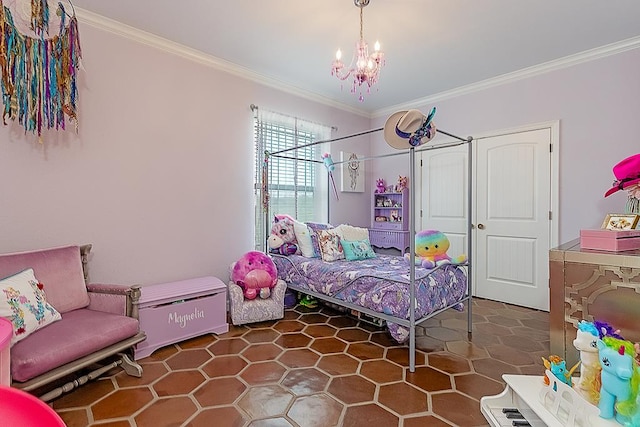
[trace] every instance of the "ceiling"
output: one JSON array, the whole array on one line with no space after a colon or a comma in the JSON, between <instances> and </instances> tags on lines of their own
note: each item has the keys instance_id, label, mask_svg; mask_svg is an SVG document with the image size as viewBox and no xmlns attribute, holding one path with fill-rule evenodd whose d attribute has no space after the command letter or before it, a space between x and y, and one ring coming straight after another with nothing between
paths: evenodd
<instances>
[{"instance_id":1,"label":"ceiling","mask_svg":"<svg viewBox=\"0 0 640 427\"><path fill-rule=\"evenodd\" d=\"M370 116L421 100L444 95L454 90L493 80L552 61L567 63L566 57L578 54L584 58L591 49L608 52L612 47L640 47L640 0L372 0L364 9L364 38L372 45L378 39L387 58L378 83L361 103L350 91L352 84L332 78L330 67L337 48L342 48L344 61L349 62L359 35L359 9L352 0L226 0L193 0L180 2L164 0L72 0L82 21L82 11L89 11L197 50L228 62L230 66L288 90Z\"/></svg>"}]
</instances>

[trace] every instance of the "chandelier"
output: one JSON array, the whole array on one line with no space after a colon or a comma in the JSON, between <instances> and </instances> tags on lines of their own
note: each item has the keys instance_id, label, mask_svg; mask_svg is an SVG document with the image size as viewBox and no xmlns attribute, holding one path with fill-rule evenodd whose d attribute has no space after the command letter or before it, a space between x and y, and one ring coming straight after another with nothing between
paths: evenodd
<instances>
[{"instance_id":1,"label":"chandelier","mask_svg":"<svg viewBox=\"0 0 640 427\"><path fill-rule=\"evenodd\" d=\"M385 64L383 52L380 49L380 44L376 41L373 54L369 55L368 50L368 45L364 39L363 34L363 8L368 5L370 0L354 0L354 5L360 8L360 36L359 40L356 44L356 49L354 58L348 68L345 68L344 63L341 61L342 53L340 49L336 52L336 58L332 64L332 70L331 74L343 81L351 77L353 81L351 92L355 94L359 91L359 101L364 101L362 87L366 84L367 93L370 93L370 88L377 83L380 71Z\"/></svg>"}]
</instances>

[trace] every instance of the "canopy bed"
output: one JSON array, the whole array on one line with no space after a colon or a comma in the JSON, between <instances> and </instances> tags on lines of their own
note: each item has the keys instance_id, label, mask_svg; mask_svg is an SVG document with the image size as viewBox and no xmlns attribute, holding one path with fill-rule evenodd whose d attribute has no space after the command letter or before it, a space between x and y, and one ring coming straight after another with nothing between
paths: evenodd
<instances>
[{"instance_id":1,"label":"canopy bed","mask_svg":"<svg viewBox=\"0 0 640 427\"><path fill-rule=\"evenodd\" d=\"M294 254L271 254L278 270L279 279L284 280L289 288L344 308L385 320L393 338L400 342L409 341L409 367L411 372L415 372L416 325L450 308L461 310L467 302L467 330L470 335L472 330L471 243L471 162L469 161L467 229L468 244L466 261L455 263L441 263L431 268L423 268L416 256L415 239L411 238L409 252L403 256L377 254L369 256L327 261L323 258L303 256ZM269 211L269 157L287 158L296 161L311 161L292 156L289 152L313 145L330 143L384 130L387 142L399 152L359 159L361 161L400 155L408 156L410 169L409 183L416 183L415 158L416 152L442 149L467 144L471 160L472 137L462 138L438 129L438 133L454 138L449 142L419 146L432 139L436 132L435 127L431 122L435 108L428 117L416 110L398 112L391 116L384 127L277 151L264 153L261 190L265 229L274 217ZM409 207L409 228L411 237L416 235L415 207L416 186L410 184ZM412 113L418 124L405 133L397 129L404 119L404 125L411 126L406 120ZM389 122L394 124L396 135L388 135ZM311 160L320 163L324 161Z\"/></svg>"}]
</instances>

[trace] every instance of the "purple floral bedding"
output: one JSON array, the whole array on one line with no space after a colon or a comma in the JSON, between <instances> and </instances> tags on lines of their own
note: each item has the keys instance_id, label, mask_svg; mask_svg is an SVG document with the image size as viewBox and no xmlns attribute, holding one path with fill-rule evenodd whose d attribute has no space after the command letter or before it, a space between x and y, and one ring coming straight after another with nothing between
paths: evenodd
<instances>
[{"instance_id":1,"label":"purple floral bedding","mask_svg":"<svg viewBox=\"0 0 640 427\"><path fill-rule=\"evenodd\" d=\"M409 300L410 296L409 283L410 266L407 260L399 256L377 254L376 258L354 261L343 260L326 262L318 258L308 258L297 255L284 256L271 254L278 271L278 277L300 289L307 289L381 313L404 319L409 319ZM415 268L416 300L415 320L421 319L438 310L455 304L467 295L467 276L463 267L452 265L446 265L433 271L419 267ZM409 333L408 329L392 322L387 322L391 334L396 341L403 342L408 339Z\"/></svg>"}]
</instances>

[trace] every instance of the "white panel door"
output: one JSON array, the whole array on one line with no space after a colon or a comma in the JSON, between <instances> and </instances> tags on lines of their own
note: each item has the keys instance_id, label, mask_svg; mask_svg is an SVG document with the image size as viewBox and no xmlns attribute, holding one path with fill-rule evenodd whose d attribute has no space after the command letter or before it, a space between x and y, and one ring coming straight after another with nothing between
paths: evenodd
<instances>
[{"instance_id":1,"label":"white panel door","mask_svg":"<svg viewBox=\"0 0 640 427\"><path fill-rule=\"evenodd\" d=\"M418 230L432 229L441 231L447 236L450 242L449 256L454 257L468 252L467 228L468 200L467 194L468 180L468 168L467 164L468 150L467 144L460 146L426 151L422 153L421 164L421 212L416 213L418 220L416 224Z\"/></svg>"},{"instance_id":2,"label":"white panel door","mask_svg":"<svg viewBox=\"0 0 640 427\"><path fill-rule=\"evenodd\" d=\"M549 217L551 202L551 159L550 155L551 131L546 128L481 139L474 142L474 166L472 211L474 227L472 238L472 263L473 291L475 296L548 311L549 302L548 281L548 251L550 247L551 224ZM467 146L421 152L421 175L420 229L436 229L445 233L451 241L450 257L467 252L466 232L467 200Z\"/></svg>"},{"instance_id":3,"label":"white panel door","mask_svg":"<svg viewBox=\"0 0 640 427\"><path fill-rule=\"evenodd\" d=\"M550 128L494 137L477 141L477 192L475 241L476 245L476 296L544 310L549 309L548 252L550 248L551 164L550 144L551 140Z\"/></svg>"}]
</instances>

